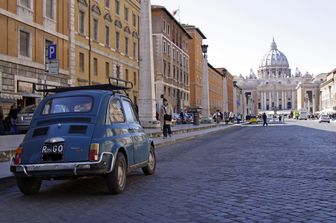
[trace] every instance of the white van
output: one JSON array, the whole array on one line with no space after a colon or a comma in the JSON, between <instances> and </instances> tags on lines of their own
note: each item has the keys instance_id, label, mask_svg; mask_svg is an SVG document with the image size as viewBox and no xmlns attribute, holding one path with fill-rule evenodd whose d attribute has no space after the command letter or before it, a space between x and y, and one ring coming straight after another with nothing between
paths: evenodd
<instances>
[{"instance_id":1,"label":"white van","mask_svg":"<svg viewBox=\"0 0 336 223\"><path fill-rule=\"evenodd\" d=\"M299 111L299 120L307 120L308 118L308 112L306 111Z\"/></svg>"}]
</instances>

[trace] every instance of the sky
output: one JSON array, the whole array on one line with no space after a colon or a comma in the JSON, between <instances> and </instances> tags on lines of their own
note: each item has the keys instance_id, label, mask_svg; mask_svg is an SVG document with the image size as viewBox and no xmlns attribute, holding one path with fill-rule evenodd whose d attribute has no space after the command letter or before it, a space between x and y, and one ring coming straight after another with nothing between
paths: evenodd
<instances>
[{"instance_id":1,"label":"sky","mask_svg":"<svg viewBox=\"0 0 336 223\"><path fill-rule=\"evenodd\" d=\"M197 26L207 38L204 43L208 45L208 61L215 67L226 67L234 75L242 74L246 77L252 68L256 74L259 67L260 61L269 50L273 37L280 51L285 54L293 74L297 66L302 73L308 72L315 75L328 72L336 68L336 0L151 0L151 4L165 6L171 12L179 8L179 13L174 17L180 22Z\"/></svg>"}]
</instances>

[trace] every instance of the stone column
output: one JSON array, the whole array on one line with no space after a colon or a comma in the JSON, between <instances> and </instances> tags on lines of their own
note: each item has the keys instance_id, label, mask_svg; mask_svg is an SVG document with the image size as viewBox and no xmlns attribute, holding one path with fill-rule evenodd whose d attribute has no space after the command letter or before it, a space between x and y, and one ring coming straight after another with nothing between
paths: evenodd
<instances>
[{"instance_id":1,"label":"stone column","mask_svg":"<svg viewBox=\"0 0 336 223\"><path fill-rule=\"evenodd\" d=\"M75 0L70 0L69 2L68 0L69 8L69 18L70 22L69 27L69 77L68 84L71 86L75 86L76 83L75 78L76 57L75 48L75 8Z\"/></svg>"},{"instance_id":2,"label":"stone column","mask_svg":"<svg viewBox=\"0 0 336 223\"><path fill-rule=\"evenodd\" d=\"M150 0L141 0L140 31L140 62L139 85L139 97L138 101L139 111L139 116L141 123L143 127L160 127L160 123L155 119L156 113L155 93L154 84L154 71L153 48L152 34L151 5Z\"/></svg>"},{"instance_id":3,"label":"stone column","mask_svg":"<svg viewBox=\"0 0 336 223\"><path fill-rule=\"evenodd\" d=\"M277 91L276 94L276 101L275 105L277 108L278 110L279 108L279 91Z\"/></svg>"},{"instance_id":4,"label":"stone column","mask_svg":"<svg viewBox=\"0 0 336 223\"><path fill-rule=\"evenodd\" d=\"M227 112L228 110L228 98L227 83L227 77L224 77L223 80L223 112Z\"/></svg>"},{"instance_id":5,"label":"stone column","mask_svg":"<svg viewBox=\"0 0 336 223\"><path fill-rule=\"evenodd\" d=\"M285 97L284 96L284 91L282 91L282 102L281 100L282 104L282 109L285 110L286 110L284 102Z\"/></svg>"},{"instance_id":6,"label":"stone column","mask_svg":"<svg viewBox=\"0 0 336 223\"><path fill-rule=\"evenodd\" d=\"M296 111L297 107L297 100L296 91L292 91L292 109L295 109Z\"/></svg>"},{"instance_id":7,"label":"stone column","mask_svg":"<svg viewBox=\"0 0 336 223\"><path fill-rule=\"evenodd\" d=\"M208 70L208 63L207 56L205 53L204 57L203 62L202 89L202 123L207 123L211 122L211 119L209 119L210 115L209 100L209 89Z\"/></svg>"},{"instance_id":8,"label":"stone column","mask_svg":"<svg viewBox=\"0 0 336 223\"><path fill-rule=\"evenodd\" d=\"M284 94L284 104L286 111L288 109L287 104L288 96L287 95L287 91L285 91Z\"/></svg>"},{"instance_id":9,"label":"stone column","mask_svg":"<svg viewBox=\"0 0 336 223\"><path fill-rule=\"evenodd\" d=\"M316 110L316 102L315 98L316 96L314 92L314 89L312 92L312 102L313 110L313 114L315 114Z\"/></svg>"},{"instance_id":10,"label":"stone column","mask_svg":"<svg viewBox=\"0 0 336 223\"><path fill-rule=\"evenodd\" d=\"M272 93L273 92L269 91L269 109L272 110L273 109L272 106Z\"/></svg>"},{"instance_id":11,"label":"stone column","mask_svg":"<svg viewBox=\"0 0 336 223\"><path fill-rule=\"evenodd\" d=\"M266 107L267 103L267 95L266 91L263 92L264 96L264 110L266 110L267 106Z\"/></svg>"},{"instance_id":12,"label":"stone column","mask_svg":"<svg viewBox=\"0 0 336 223\"><path fill-rule=\"evenodd\" d=\"M263 110L265 109L263 109L264 103L263 105L264 101L263 103L264 96L263 98L263 93L264 92L260 91L260 105L261 103L260 109Z\"/></svg>"},{"instance_id":13,"label":"stone column","mask_svg":"<svg viewBox=\"0 0 336 223\"><path fill-rule=\"evenodd\" d=\"M236 87L233 87L233 113L236 114L237 114L237 91Z\"/></svg>"}]
</instances>

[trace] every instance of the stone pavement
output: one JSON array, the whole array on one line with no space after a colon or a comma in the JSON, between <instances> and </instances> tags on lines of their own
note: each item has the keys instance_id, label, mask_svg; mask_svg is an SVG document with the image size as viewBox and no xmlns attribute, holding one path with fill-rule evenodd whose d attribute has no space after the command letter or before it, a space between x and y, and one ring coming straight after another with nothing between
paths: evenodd
<instances>
[{"instance_id":1,"label":"stone pavement","mask_svg":"<svg viewBox=\"0 0 336 223\"><path fill-rule=\"evenodd\" d=\"M159 137L162 135L160 129L145 129L146 134L152 137L157 148L158 147L175 143L191 139L196 137L215 132L222 130L228 130L237 128L241 127L238 125L212 124L203 124L199 126L189 125L178 125L173 127L172 130L173 134L171 138L165 138ZM15 149L23 139L24 135L10 135L6 136L0 136L0 146L2 145L2 148L0 147L0 153L6 153L3 156L9 157L14 155L14 149L8 149L7 150L8 146L4 146L6 142L11 145ZM12 176L9 170L9 161L0 162L0 178L6 178Z\"/></svg>"}]
</instances>

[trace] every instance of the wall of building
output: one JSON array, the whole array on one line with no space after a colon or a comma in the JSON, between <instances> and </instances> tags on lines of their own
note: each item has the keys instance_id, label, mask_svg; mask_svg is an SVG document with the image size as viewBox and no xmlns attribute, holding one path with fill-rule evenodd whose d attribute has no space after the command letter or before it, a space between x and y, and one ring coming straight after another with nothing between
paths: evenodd
<instances>
[{"instance_id":1,"label":"wall of building","mask_svg":"<svg viewBox=\"0 0 336 223\"><path fill-rule=\"evenodd\" d=\"M190 39L188 44L189 50L189 58L190 84L190 106L193 107L201 107L202 103L202 89L203 67L203 60L204 60L201 47L202 45L203 38L197 30L198 29L192 28L186 28L187 32L191 35L192 39Z\"/></svg>"},{"instance_id":2,"label":"wall of building","mask_svg":"<svg viewBox=\"0 0 336 223\"><path fill-rule=\"evenodd\" d=\"M119 12L117 12L116 1L110 0L108 7L104 1L91 1L91 6L88 5L89 1L75 1L75 41L76 47L75 54L76 60L75 85L99 84L108 82L109 77L121 78L132 82L134 86L132 90L128 92L131 99L136 100L138 96L139 64L139 26L140 4L138 0L119 0ZM85 21L84 32L81 32L79 25L80 12L84 13ZM94 38L94 20L98 20L98 39ZM84 67L80 62L80 53L84 58ZM107 31L106 27L108 27L109 37L106 35ZM97 61L97 70L95 70L95 61ZM117 41L117 33L119 33L119 41ZM119 46L117 49L117 42L119 42ZM128 41L128 47L126 44Z\"/></svg>"},{"instance_id":3,"label":"wall of building","mask_svg":"<svg viewBox=\"0 0 336 223\"><path fill-rule=\"evenodd\" d=\"M234 103L233 90L234 90L233 81L234 77L228 72L227 73L227 82L228 98L228 112L233 112L234 108L234 104L232 103Z\"/></svg>"},{"instance_id":4,"label":"wall of building","mask_svg":"<svg viewBox=\"0 0 336 223\"><path fill-rule=\"evenodd\" d=\"M216 110L219 110L223 112L222 110L223 102L223 75L217 70L210 65L208 65L208 69L209 87L209 91L210 109L210 113L212 114L216 112Z\"/></svg>"},{"instance_id":5,"label":"wall of building","mask_svg":"<svg viewBox=\"0 0 336 223\"><path fill-rule=\"evenodd\" d=\"M2 34L0 37L0 74L1 84L0 89L1 93L0 98L0 105L4 108L5 116L11 105L16 104L21 107L36 103L41 99L42 95L33 91L33 83L46 83L54 85L67 85L69 77L69 56L68 52L69 44L69 1L65 0L54 1L53 12L50 18L46 16L45 1L42 0L30 1L31 4L27 6L21 5L20 1L5 0L0 2L0 22ZM46 49L46 42L47 40L57 45L57 58L59 65L59 74L55 75L45 75ZM24 42L28 48L23 55L20 49ZM20 33L25 34L27 41L20 40Z\"/></svg>"},{"instance_id":6,"label":"wall of building","mask_svg":"<svg viewBox=\"0 0 336 223\"><path fill-rule=\"evenodd\" d=\"M169 100L173 107L173 110L178 113L183 110L187 110L189 106L189 99L190 95L189 86L189 58L187 46L188 40L190 37L188 34L170 14L163 6L152 6L153 39L154 57L154 63L155 83L157 110L162 105L162 96Z\"/></svg>"}]
</instances>

